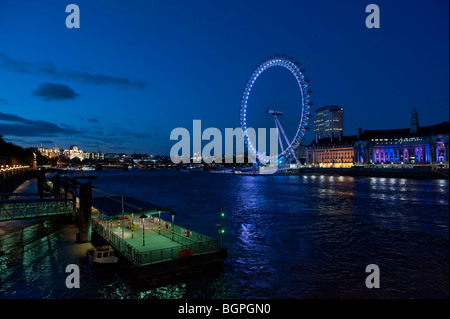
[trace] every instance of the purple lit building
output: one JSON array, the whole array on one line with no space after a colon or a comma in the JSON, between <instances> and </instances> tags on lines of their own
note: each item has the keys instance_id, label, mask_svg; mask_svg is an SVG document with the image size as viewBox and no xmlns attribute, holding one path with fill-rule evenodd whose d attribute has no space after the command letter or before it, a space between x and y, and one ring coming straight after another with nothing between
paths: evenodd
<instances>
[{"instance_id":1,"label":"purple lit building","mask_svg":"<svg viewBox=\"0 0 450 319\"><path fill-rule=\"evenodd\" d=\"M440 163L448 163L449 159L449 122L443 122L440 124L430 126L420 127L417 112L414 108L412 115L411 127L404 129L382 130L359 130L358 138L355 144L355 150L356 162L360 164L381 163L429 164Z\"/></svg>"}]
</instances>

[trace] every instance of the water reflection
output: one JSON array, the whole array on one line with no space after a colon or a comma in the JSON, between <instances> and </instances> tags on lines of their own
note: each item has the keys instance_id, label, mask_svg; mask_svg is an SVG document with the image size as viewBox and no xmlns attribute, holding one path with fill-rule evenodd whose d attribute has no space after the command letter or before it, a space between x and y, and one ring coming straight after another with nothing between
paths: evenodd
<instances>
[{"instance_id":1,"label":"water reflection","mask_svg":"<svg viewBox=\"0 0 450 319\"><path fill-rule=\"evenodd\" d=\"M176 210L179 224L217 238L218 211L222 208L226 211L224 244L230 251L222 268L161 282L135 282L119 273L105 274L93 271L83 259L79 260L83 278L83 289L76 291L66 289L64 268L68 261L65 253L74 241L64 240L61 232L51 230L51 224L37 225L24 230L0 236L0 295L41 298L217 298L318 298L373 297L363 283L365 265L376 262L385 273L387 288L376 292L377 297L394 298L409 298L448 297L448 181L431 181L406 179L349 177L320 175L255 177L200 174L182 174L175 172L97 172L96 186L108 192L129 196L142 196L146 200Z\"/></svg>"}]
</instances>

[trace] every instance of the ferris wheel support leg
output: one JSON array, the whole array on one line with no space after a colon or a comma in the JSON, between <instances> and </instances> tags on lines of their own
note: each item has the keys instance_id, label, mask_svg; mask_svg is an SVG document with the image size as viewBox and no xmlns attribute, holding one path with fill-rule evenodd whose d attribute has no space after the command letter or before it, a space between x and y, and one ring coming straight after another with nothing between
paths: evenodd
<instances>
[{"instance_id":1,"label":"ferris wheel support leg","mask_svg":"<svg viewBox=\"0 0 450 319\"><path fill-rule=\"evenodd\" d=\"M274 119L275 125L277 129L278 137L281 148L284 153L284 148L281 137L280 130L278 123L278 119L276 115L274 115Z\"/></svg>"},{"instance_id":2,"label":"ferris wheel support leg","mask_svg":"<svg viewBox=\"0 0 450 319\"><path fill-rule=\"evenodd\" d=\"M277 128L279 127L286 142L289 146L289 139L288 139L284 130L277 116L275 115L274 114L274 119L276 123ZM295 154L291 147L287 146L289 147L289 152L294 159L295 159L296 163L296 164L300 166L301 164L295 155Z\"/></svg>"}]
</instances>

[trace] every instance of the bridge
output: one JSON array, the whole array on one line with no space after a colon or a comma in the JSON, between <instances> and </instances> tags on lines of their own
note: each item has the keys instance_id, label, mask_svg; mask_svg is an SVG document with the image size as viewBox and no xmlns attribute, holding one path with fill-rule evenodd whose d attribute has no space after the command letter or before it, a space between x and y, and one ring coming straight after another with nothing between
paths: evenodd
<instances>
[{"instance_id":1,"label":"bridge","mask_svg":"<svg viewBox=\"0 0 450 319\"><path fill-rule=\"evenodd\" d=\"M40 198L39 194L29 193L0 193L0 221L4 221L35 218L63 215L72 215L74 211L73 199L59 198L61 194L46 194L46 198Z\"/></svg>"},{"instance_id":2,"label":"bridge","mask_svg":"<svg viewBox=\"0 0 450 319\"><path fill-rule=\"evenodd\" d=\"M75 224L77 224L79 231L77 235L77 241L82 242L87 242L91 240L92 223L91 216L92 184L92 177L75 177L70 178L66 176L62 177L57 173L50 173L43 170L36 172L31 178L37 178L37 193L24 193L20 192L8 193L0 193L0 222L4 221L48 217L54 216L71 215Z\"/></svg>"}]
</instances>

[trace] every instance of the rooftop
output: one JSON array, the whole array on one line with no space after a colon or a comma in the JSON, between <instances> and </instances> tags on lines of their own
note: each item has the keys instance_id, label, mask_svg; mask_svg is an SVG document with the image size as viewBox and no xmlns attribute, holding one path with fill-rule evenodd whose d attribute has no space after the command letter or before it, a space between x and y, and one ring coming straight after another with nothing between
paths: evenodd
<instances>
[{"instance_id":1,"label":"rooftop","mask_svg":"<svg viewBox=\"0 0 450 319\"><path fill-rule=\"evenodd\" d=\"M127 196L123 196L123 216L130 216L137 213L155 214L165 212L171 212L171 210L167 208L162 207L152 203L147 202ZM101 197L92 197L92 206L106 215L111 216L122 216L122 196L103 196Z\"/></svg>"},{"instance_id":2,"label":"rooftop","mask_svg":"<svg viewBox=\"0 0 450 319\"><path fill-rule=\"evenodd\" d=\"M445 134L449 134L450 129L449 122L445 121L439 124L429 126L419 127L417 133L411 133L410 128L400 129L376 130L364 130L359 139L362 140L369 140L375 138L396 138L419 137L423 137L432 135Z\"/></svg>"},{"instance_id":3,"label":"rooftop","mask_svg":"<svg viewBox=\"0 0 450 319\"><path fill-rule=\"evenodd\" d=\"M321 111L326 110L339 111L342 109L343 111L343 107L335 105L326 105L328 106L324 106L320 108L319 108L315 111L316 113Z\"/></svg>"},{"instance_id":4,"label":"rooftop","mask_svg":"<svg viewBox=\"0 0 450 319\"><path fill-rule=\"evenodd\" d=\"M316 142L315 138L312 142L311 141L310 147L331 146L337 147L340 146L353 146L356 140L357 140L357 136L355 135L351 135L353 136L342 136L341 138L337 137L332 138L334 139L329 138L329 137L320 139Z\"/></svg>"}]
</instances>

